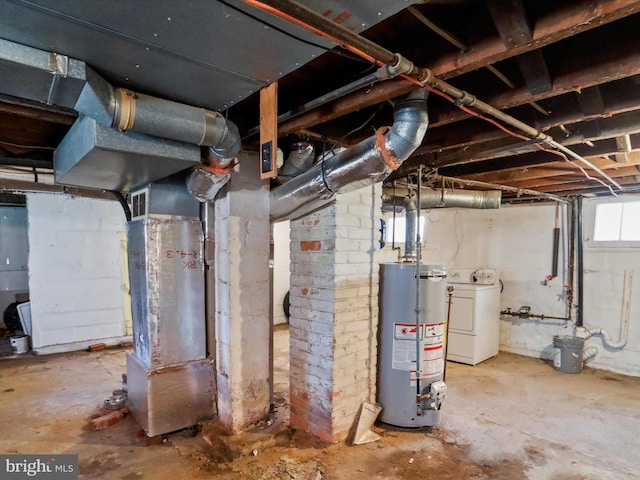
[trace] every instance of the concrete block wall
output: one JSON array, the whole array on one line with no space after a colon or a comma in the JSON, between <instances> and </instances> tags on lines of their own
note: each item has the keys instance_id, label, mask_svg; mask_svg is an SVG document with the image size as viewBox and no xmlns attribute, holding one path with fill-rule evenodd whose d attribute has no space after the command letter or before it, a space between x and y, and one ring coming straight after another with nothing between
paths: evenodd
<instances>
[{"instance_id":1,"label":"concrete block wall","mask_svg":"<svg viewBox=\"0 0 640 480\"><path fill-rule=\"evenodd\" d=\"M335 204L320 211L291 222L290 244L291 258L291 273L290 364L291 380L290 393L292 426L311 433L326 441L334 442L346 439L362 401L375 401L377 349L378 297L378 229L381 189L378 185L338 196Z\"/></svg>"},{"instance_id":2,"label":"concrete block wall","mask_svg":"<svg viewBox=\"0 0 640 480\"><path fill-rule=\"evenodd\" d=\"M58 194L33 193L27 196L29 249L29 283L33 332L32 343L34 350L44 353L82 349L95 342L118 343L125 335L125 284L123 270L123 248L121 242L125 229L125 217L119 202L75 197Z\"/></svg>"}]
</instances>

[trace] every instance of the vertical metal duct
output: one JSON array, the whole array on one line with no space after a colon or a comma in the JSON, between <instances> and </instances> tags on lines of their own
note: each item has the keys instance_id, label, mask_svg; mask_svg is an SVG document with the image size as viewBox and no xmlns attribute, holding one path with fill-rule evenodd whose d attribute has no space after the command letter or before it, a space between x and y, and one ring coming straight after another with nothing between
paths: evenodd
<instances>
[{"instance_id":1,"label":"vertical metal duct","mask_svg":"<svg viewBox=\"0 0 640 480\"><path fill-rule=\"evenodd\" d=\"M418 216L418 210L416 204L416 200L415 196L404 196L405 220L405 246L404 255L405 261L415 260L416 256L415 244L416 240L416 220Z\"/></svg>"},{"instance_id":2,"label":"vertical metal duct","mask_svg":"<svg viewBox=\"0 0 640 480\"><path fill-rule=\"evenodd\" d=\"M427 102L428 91L418 90L400 99L394 107L394 123L391 128L385 127L378 130L375 135L343 151L328 159L319 162L309 170L271 191L271 221L285 220L293 215L300 215L329 204L335 194L350 192L378 182L384 179L415 151L422 141L428 127Z\"/></svg>"}]
</instances>

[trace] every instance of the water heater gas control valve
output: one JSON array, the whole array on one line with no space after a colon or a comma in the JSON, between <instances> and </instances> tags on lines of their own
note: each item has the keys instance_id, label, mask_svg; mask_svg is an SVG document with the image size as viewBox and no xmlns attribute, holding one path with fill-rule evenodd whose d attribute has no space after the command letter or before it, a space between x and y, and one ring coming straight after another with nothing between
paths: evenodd
<instances>
[{"instance_id":1,"label":"water heater gas control valve","mask_svg":"<svg viewBox=\"0 0 640 480\"><path fill-rule=\"evenodd\" d=\"M440 380L433 382L430 386L430 396L431 402L429 402L430 408L434 410L439 410L443 401L447 394L447 386L445 382Z\"/></svg>"}]
</instances>

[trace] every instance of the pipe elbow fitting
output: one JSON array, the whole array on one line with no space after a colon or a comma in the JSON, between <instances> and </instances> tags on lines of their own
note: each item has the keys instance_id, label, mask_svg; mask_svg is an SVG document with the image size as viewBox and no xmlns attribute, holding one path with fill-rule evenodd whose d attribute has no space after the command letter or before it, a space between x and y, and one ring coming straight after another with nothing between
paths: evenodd
<instances>
[{"instance_id":1,"label":"pipe elbow fitting","mask_svg":"<svg viewBox=\"0 0 640 480\"><path fill-rule=\"evenodd\" d=\"M427 107L428 91L421 89L417 89L396 103L394 114L394 124L387 134L386 139L386 147L398 160L403 161L407 159L421 144L428 127L428 114Z\"/></svg>"},{"instance_id":2,"label":"pipe elbow fitting","mask_svg":"<svg viewBox=\"0 0 640 480\"><path fill-rule=\"evenodd\" d=\"M241 140L238 128L235 123L220 117L224 125L220 130L220 135L217 141L209 147L209 152L213 155L220 158L227 159L234 158L239 152L241 148Z\"/></svg>"}]
</instances>

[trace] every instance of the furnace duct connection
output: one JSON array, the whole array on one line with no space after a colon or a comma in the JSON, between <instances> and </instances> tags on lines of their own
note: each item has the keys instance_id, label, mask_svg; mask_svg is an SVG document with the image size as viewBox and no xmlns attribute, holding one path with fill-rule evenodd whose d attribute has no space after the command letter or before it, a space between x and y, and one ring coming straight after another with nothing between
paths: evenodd
<instances>
[{"instance_id":1,"label":"furnace duct connection","mask_svg":"<svg viewBox=\"0 0 640 480\"><path fill-rule=\"evenodd\" d=\"M329 158L322 159L308 170L279 187L272 190L270 196L272 221L279 221L294 217L299 217L329 204L335 195L356 190L383 180L416 150L421 143L428 126L427 103L428 92L421 90L417 90L399 100L394 106L394 125L390 128L385 127L378 130L375 135Z\"/></svg>"}]
</instances>

